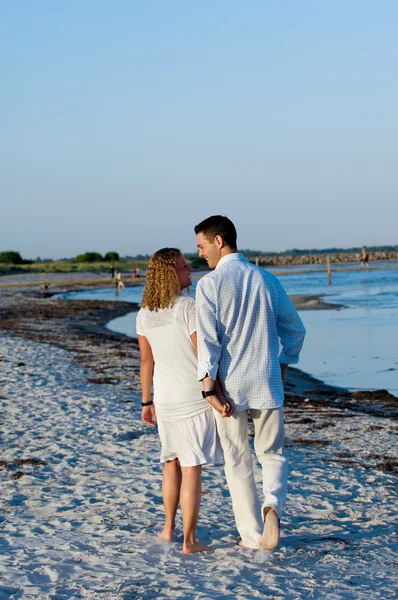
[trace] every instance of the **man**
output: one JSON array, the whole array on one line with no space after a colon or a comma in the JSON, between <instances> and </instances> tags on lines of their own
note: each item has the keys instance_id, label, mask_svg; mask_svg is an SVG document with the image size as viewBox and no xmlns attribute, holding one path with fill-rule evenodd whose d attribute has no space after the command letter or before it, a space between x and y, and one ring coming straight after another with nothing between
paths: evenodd
<instances>
[{"instance_id":1,"label":"man","mask_svg":"<svg viewBox=\"0 0 398 600\"><path fill-rule=\"evenodd\" d=\"M270 273L249 263L237 250L237 236L235 226L227 217L216 215L204 220L195 227L199 256L205 258L212 271L198 282L196 293L198 348L198 377L203 383L203 397L218 395L221 402L235 405L235 412L227 419L215 413L219 435L224 453L226 477L231 496L236 523L240 536L239 545L252 548L274 549L279 543L279 525L286 498L288 464L284 456L283 385L287 365L297 363L305 334L305 329L296 311L279 281ZM248 443L248 409L254 423L254 445L257 457L262 467L264 502L261 506L253 475L253 463ZM279 340L283 349L279 355Z\"/></svg>"},{"instance_id":2,"label":"man","mask_svg":"<svg viewBox=\"0 0 398 600\"><path fill-rule=\"evenodd\" d=\"M360 268L366 266L367 269L369 269L369 254L367 251L366 246L363 246L361 252L361 261Z\"/></svg>"}]
</instances>

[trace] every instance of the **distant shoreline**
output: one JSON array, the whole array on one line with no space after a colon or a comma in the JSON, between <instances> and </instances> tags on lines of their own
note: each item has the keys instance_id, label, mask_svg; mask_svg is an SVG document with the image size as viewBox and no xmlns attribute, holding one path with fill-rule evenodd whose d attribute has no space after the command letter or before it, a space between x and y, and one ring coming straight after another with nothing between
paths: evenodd
<instances>
[{"instance_id":1,"label":"distant shoreline","mask_svg":"<svg viewBox=\"0 0 398 600\"><path fill-rule=\"evenodd\" d=\"M355 252L335 252L327 253L321 252L298 254L285 254L265 255L261 254L257 256L249 250L246 256L249 261L264 267L280 267L322 265L326 265L328 255L332 265L340 264L356 266L360 265L360 254ZM46 274L82 275L86 273L99 274L110 278L111 264L103 262L83 263L76 263L72 261L53 261L18 265L0 263L0 277L33 274L41 275ZM381 262L398 262L398 251L369 251L369 266L376 265ZM136 260L123 260L115 262L115 268L123 272L131 274L133 268L147 269L149 260ZM208 269L203 260L198 264L198 258L190 254L188 260L192 265L195 271Z\"/></svg>"}]
</instances>

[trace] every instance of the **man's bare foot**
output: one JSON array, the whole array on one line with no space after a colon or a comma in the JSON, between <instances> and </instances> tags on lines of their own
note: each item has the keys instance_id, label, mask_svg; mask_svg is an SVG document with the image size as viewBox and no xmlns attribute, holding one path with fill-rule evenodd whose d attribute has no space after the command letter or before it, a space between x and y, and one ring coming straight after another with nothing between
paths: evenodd
<instances>
[{"instance_id":1,"label":"man's bare foot","mask_svg":"<svg viewBox=\"0 0 398 600\"><path fill-rule=\"evenodd\" d=\"M238 536L236 540L236 545L240 547L244 548L247 547L243 544L241 536Z\"/></svg>"},{"instance_id":2,"label":"man's bare foot","mask_svg":"<svg viewBox=\"0 0 398 600\"><path fill-rule=\"evenodd\" d=\"M183 552L184 554L188 554L206 551L210 550L210 547L206 546L203 545L196 541L197 542L191 543L193 544L184 543L183 546Z\"/></svg>"},{"instance_id":3,"label":"man's bare foot","mask_svg":"<svg viewBox=\"0 0 398 600\"><path fill-rule=\"evenodd\" d=\"M158 537L165 541L172 541L173 539L174 533L174 529L167 529L165 528L161 531L160 531L157 533Z\"/></svg>"},{"instance_id":4,"label":"man's bare foot","mask_svg":"<svg viewBox=\"0 0 398 600\"><path fill-rule=\"evenodd\" d=\"M280 520L277 513L274 508L266 507L263 509L264 527L263 532L259 544L260 547L266 550L271 550L277 547L279 543L280 531Z\"/></svg>"}]
</instances>

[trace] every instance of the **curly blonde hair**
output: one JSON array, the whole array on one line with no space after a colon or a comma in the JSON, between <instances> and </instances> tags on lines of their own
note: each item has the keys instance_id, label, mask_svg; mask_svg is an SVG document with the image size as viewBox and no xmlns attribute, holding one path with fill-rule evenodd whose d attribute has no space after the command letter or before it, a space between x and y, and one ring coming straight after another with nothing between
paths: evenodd
<instances>
[{"instance_id":1,"label":"curly blonde hair","mask_svg":"<svg viewBox=\"0 0 398 600\"><path fill-rule=\"evenodd\" d=\"M149 262L144 292L142 297L141 306L150 310L169 308L172 304L177 296L181 296L181 288L176 269L176 263L178 258L181 254L180 250L176 248L163 248L154 253Z\"/></svg>"}]
</instances>

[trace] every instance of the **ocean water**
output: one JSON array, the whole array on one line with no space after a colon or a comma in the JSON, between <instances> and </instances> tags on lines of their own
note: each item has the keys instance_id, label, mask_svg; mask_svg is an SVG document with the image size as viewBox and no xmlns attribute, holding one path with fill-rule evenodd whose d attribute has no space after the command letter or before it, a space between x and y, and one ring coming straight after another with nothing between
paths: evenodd
<instances>
[{"instance_id":1,"label":"ocean water","mask_svg":"<svg viewBox=\"0 0 398 600\"><path fill-rule=\"evenodd\" d=\"M302 294L306 295L321 294L327 302L344 306L335 310L313 310L301 311L300 315L307 329L307 333L298 368L330 384L353 390L385 389L398 397L398 269L390 269L398 266L398 262L378 263L377 270L345 271L338 269L332 273L332 285L328 286L326 273L320 272L324 266L314 266L269 270L276 273L289 295ZM108 328L135 337L135 312L109 322ZM113 288L62 295L67 298L115 300L115 293ZM123 289L118 299L140 303L143 286ZM188 294L194 297L197 280L195 278ZM304 270L317 272L294 273Z\"/></svg>"}]
</instances>

